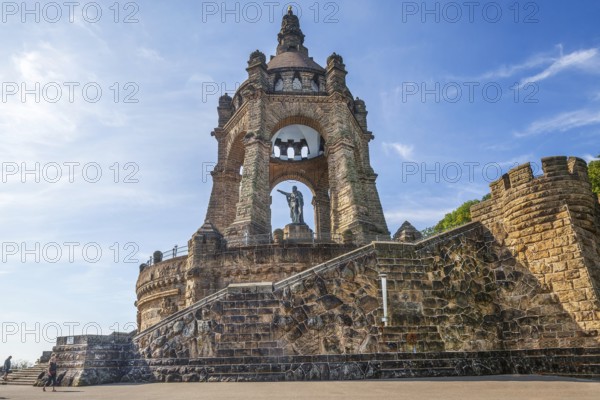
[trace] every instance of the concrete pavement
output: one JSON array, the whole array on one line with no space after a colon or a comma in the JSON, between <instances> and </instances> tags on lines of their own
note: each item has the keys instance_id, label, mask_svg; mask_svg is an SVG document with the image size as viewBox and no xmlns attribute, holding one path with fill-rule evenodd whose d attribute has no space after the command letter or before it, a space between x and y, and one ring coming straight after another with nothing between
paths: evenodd
<instances>
[{"instance_id":1,"label":"concrete pavement","mask_svg":"<svg viewBox=\"0 0 600 400\"><path fill-rule=\"evenodd\" d=\"M505 376L498 376L457 378L431 378L376 381L283 382L279 383L173 383L167 384L113 385L73 388L57 388L58 393L42 392L41 388L12 386L0 386L0 399L23 400L47 399L62 400L131 400L142 399L147 400L169 399L175 400L206 399L214 400L229 399L257 400L264 399L317 399L348 400L353 399L370 400L413 399L442 400L517 400L600 399L600 382L543 376Z\"/></svg>"}]
</instances>

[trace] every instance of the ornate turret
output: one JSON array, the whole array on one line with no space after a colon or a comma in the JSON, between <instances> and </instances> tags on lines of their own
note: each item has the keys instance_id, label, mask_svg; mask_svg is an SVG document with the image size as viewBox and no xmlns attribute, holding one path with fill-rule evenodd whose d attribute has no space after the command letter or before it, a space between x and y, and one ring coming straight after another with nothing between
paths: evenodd
<instances>
[{"instance_id":1,"label":"ornate turret","mask_svg":"<svg viewBox=\"0 0 600 400\"><path fill-rule=\"evenodd\" d=\"M334 52L328 57L327 62L327 76L326 80L328 93L337 92L343 93L347 92L346 79L347 71L346 71L342 56L339 55Z\"/></svg>"},{"instance_id":2,"label":"ornate turret","mask_svg":"<svg viewBox=\"0 0 600 400\"><path fill-rule=\"evenodd\" d=\"M219 127L223 127L231 117L233 111L232 108L232 98L226 93L219 98L219 104L217 109L218 111L218 118L219 116L218 125Z\"/></svg>"},{"instance_id":3,"label":"ornate turret","mask_svg":"<svg viewBox=\"0 0 600 400\"><path fill-rule=\"evenodd\" d=\"M311 189L314 221L304 221L309 224L313 223L315 236L319 239L334 238L342 243L342 233L352 232L353 243L362 244L389 235L375 183L376 177L370 165L368 142L373 136L367 129L367 112L365 102L354 98L346 85L346 68L342 57L334 52L327 60L326 69L313 60L304 44L305 36L300 28L299 19L289 7L282 19L275 56L268 60L260 49L250 53L246 69L248 78L230 98L221 98L219 104L219 126L213 132L219 142L218 163L212 172L213 188L206 217L223 236L228 246L268 243L273 229L271 218L271 190L282 181L295 180L306 184Z\"/></svg>"},{"instance_id":4,"label":"ornate turret","mask_svg":"<svg viewBox=\"0 0 600 400\"><path fill-rule=\"evenodd\" d=\"M276 52L277 55L285 52L296 51L308 56L308 50L303 45L305 36L301 31L298 17L293 14L292 7L289 5L287 13L283 18L282 22L281 29L278 35L278 44Z\"/></svg>"},{"instance_id":5,"label":"ornate turret","mask_svg":"<svg viewBox=\"0 0 600 400\"><path fill-rule=\"evenodd\" d=\"M356 98L354 102L354 114L359 124L363 129L366 133L367 131L367 117L368 111L367 113L365 101L357 97Z\"/></svg>"},{"instance_id":6,"label":"ornate turret","mask_svg":"<svg viewBox=\"0 0 600 400\"><path fill-rule=\"evenodd\" d=\"M422 239L422 235L409 221L405 221L394 235L393 240L398 242L405 243L410 243L415 242Z\"/></svg>"}]
</instances>

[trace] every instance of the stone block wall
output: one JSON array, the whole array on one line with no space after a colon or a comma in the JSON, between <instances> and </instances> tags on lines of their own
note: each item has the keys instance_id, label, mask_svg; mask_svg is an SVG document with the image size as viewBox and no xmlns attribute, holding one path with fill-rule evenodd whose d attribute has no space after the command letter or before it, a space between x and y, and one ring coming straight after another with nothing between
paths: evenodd
<instances>
[{"instance_id":1,"label":"stone block wall","mask_svg":"<svg viewBox=\"0 0 600 400\"><path fill-rule=\"evenodd\" d=\"M600 328L600 214L597 197L592 193L585 162L579 158L550 157L542 159L543 176L534 177L529 164L520 165L491 185L492 198L474 206L471 210L473 220L481 222L493 233L498 242L510 252L518 262L527 267L544 288L557 296L566 311L573 316L581 328L587 331L596 331Z\"/></svg>"},{"instance_id":2,"label":"stone block wall","mask_svg":"<svg viewBox=\"0 0 600 400\"><path fill-rule=\"evenodd\" d=\"M128 370L128 362L134 357L132 343L132 334L120 333L114 333L110 335L83 335L68 337L58 337L56 345L53 350L57 357L58 371L57 380L61 386L84 386L120 382ZM44 375L35 384L39 386L45 382L46 376Z\"/></svg>"},{"instance_id":3,"label":"stone block wall","mask_svg":"<svg viewBox=\"0 0 600 400\"><path fill-rule=\"evenodd\" d=\"M293 275L354 249L354 245L328 244L317 244L291 244L253 246L239 247L225 250L216 254L207 254L197 259L186 274L188 282L188 298L194 299L193 303L226 287L230 284L256 282L274 282Z\"/></svg>"},{"instance_id":4,"label":"stone block wall","mask_svg":"<svg viewBox=\"0 0 600 400\"><path fill-rule=\"evenodd\" d=\"M595 374L590 355L600 348L596 331L582 328L575 313L568 310L555 290L542 281L481 223L474 222L460 228L414 243L378 242L350 251L276 282L232 284L171 315L133 338L133 351L123 370L111 361L85 364L91 372L82 373L78 348L66 348L77 360L68 376L72 383L103 382L123 374L121 381L218 381L388 378L410 376L447 376L539 371ZM389 325L384 327L381 274L387 275ZM544 362L546 355L560 355L560 362ZM99 368L102 364L111 366L103 373Z\"/></svg>"},{"instance_id":5,"label":"stone block wall","mask_svg":"<svg viewBox=\"0 0 600 400\"><path fill-rule=\"evenodd\" d=\"M182 256L163 261L145 268L141 271L136 284L137 299L136 304L137 310L138 328L142 330L147 328L167 317L185 306L185 289L186 285L185 272L187 261L187 256Z\"/></svg>"},{"instance_id":6,"label":"stone block wall","mask_svg":"<svg viewBox=\"0 0 600 400\"><path fill-rule=\"evenodd\" d=\"M147 359L305 355L324 354L362 354L388 352L482 351L551 348L598 347L597 332L582 329L573 314L565 310L559 296L544 285L479 223L474 223L415 244L375 243L348 253L276 283L232 285L194 306L184 310L139 335L135 340L141 354ZM380 273L387 274L390 324L384 327Z\"/></svg>"},{"instance_id":7,"label":"stone block wall","mask_svg":"<svg viewBox=\"0 0 600 400\"><path fill-rule=\"evenodd\" d=\"M392 310L391 325L406 327L405 332L410 331L416 327L429 327L433 332L435 327L443 345L436 348L448 351L480 351L484 350L586 347L598 347L597 331L583 330L576 320L576 316L566 310L558 295L545 285L504 246L500 245L488 229L478 223L472 223L413 245L414 259L410 260L411 253L406 250L400 252L391 245L386 245L390 249L378 251L378 263L380 271L387 272ZM424 342L417 347L425 351L436 349L431 339L426 336ZM406 352L406 341L402 337L396 348ZM418 343L421 336L417 333ZM404 249L411 248L403 244Z\"/></svg>"}]
</instances>

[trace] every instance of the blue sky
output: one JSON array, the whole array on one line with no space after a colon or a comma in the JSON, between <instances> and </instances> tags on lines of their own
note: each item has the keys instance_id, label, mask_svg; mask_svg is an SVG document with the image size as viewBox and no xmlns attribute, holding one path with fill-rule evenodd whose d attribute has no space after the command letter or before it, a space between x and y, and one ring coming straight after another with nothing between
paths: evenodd
<instances>
[{"instance_id":1,"label":"blue sky","mask_svg":"<svg viewBox=\"0 0 600 400\"><path fill-rule=\"evenodd\" d=\"M206 172L216 160L216 141L209 134L217 124L217 97L245 80L248 55L255 49L274 55L281 17L288 3L162 1L118 4L118 16L112 2L82 3L71 12L62 5L60 17L50 3L26 3L32 14L26 14L19 3L2 3L0 78L3 87L0 108L0 160L3 174L0 195L2 262L0 266L0 291L2 298L0 357L35 360L43 350L51 348L55 334L68 335L70 323L78 323L73 332L108 333L135 321L134 290L138 267L155 250L184 244L203 221L212 184ZM464 201L486 195L489 182L517 164L553 155L574 155L590 160L600 152L600 28L600 4L596 1L481 2L471 10L461 2L426 2L365 1L311 2L295 2L310 53L321 66L333 51L343 56L348 71L347 82L352 94L367 101L369 129L376 135L371 144L371 157L386 218L392 234L405 219L421 229L432 225ZM273 228L287 223L283 196L274 196ZM23 175L23 169L35 170L39 164L39 183L34 172Z\"/></svg>"}]
</instances>

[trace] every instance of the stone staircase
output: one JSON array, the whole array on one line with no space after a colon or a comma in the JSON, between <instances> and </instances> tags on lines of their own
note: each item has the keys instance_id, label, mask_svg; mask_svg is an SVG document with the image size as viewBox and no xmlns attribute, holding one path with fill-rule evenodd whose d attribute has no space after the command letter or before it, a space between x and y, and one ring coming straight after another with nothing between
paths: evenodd
<instances>
[{"instance_id":1,"label":"stone staircase","mask_svg":"<svg viewBox=\"0 0 600 400\"><path fill-rule=\"evenodd\" d=\"M413 349L420 353L425 352L439 352L444 351L445 347L437 326L432 324L432 321L420 312L411 312L411 310L404 310L394 314L391 309L389 318L391 326L380 328L380 339L385 350L392 352L411 353ZM430 295L433 286L424 267L416 256L413 248L406 246L400 249L394 248L378 250L377 258L379 271L387 275L388 285L388 290L392 289L396 291L403 290L407 291L416 290L422 291L426 295ZM415 344L409 344L407 338L408 334L413 334L416 340ZM394 308L392 303L389 308ZM382 296L381 289L379 295Z\"/></svg>"},{"instance_id":2,"label":"stone staircase","mask_svg":"<svg viewBox=\"0 0 600 400\"><path fill-rule=\"evenodd\" d=\"M39 377L46 372L47 366L46 364L36 364L29 368L14 371L8 375L8 379L5 381L0 379L0 383L6 385L14 385L33 386Z\"/></svg>"},{"instance_id":3,"label":"stone staircase","mask_svg":"<svg viewBox=\"0 0 600 400\"><path fill-rule=\"evenodd\" d=\"M222 309L222 330L215 354L218 357L276 356L283 355L283 349L278 348L278 343L274 335L272 322L275 309L279 307L279 302L273 298L271 293L264 293L259 290L256 292L248 291L243 283L239 288L234 285L230 286L230 294L223 299L218 301Z\"/></svg>"},{"instance_id":4,"label":"stone staircase","mask_svg":"<svg viewBox=\"0 0 600 400\"><path fill-rule=\"evenodd\" d=\"M558 372L549 374L548 375L560 376L580 379L593 380L600 380L600 349L587 349L587 354L581 354L574 358L573 356L565 355L556 356L552 357L553 364L557 367Z\"/></svg>"},{"instance_id":5,"label":"stone staircase","mask_svg":"<svg viewBox=\"0 0 600 400\"><path fill-rule=\"evenodd\" d=\"M418 326L405 325L401 326L391 326L380 328L381 332L381 339L386 350L410 353L414 350L418 352L431 351L443 351L445 347L436 326L426 326L420 325ZM409 343L408 334L414 334L416 338L414 345Z\"/></svg>"},{"instance_id":6,"label":"stone staircase","mask_svg":"<svg viewBox=\"0 0 600 400\"><path fill-rule=\"evenodd\" d=\"M333 380L384 379L431 377L481 376L490 375L516 374L561 376L584 379L598 379L600 372L599 366L600 349L573 348L571 349L553 349L502 351L463 352L387 353L326 355L247 357L216 357L181 360L137 360L132 364L143 365L163 376L159 380L169 382L191 382L304 381Z\"/></svg>"}]
</instances>

